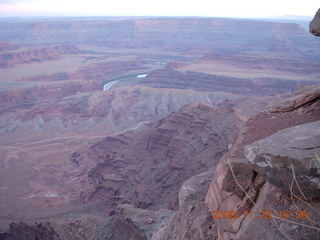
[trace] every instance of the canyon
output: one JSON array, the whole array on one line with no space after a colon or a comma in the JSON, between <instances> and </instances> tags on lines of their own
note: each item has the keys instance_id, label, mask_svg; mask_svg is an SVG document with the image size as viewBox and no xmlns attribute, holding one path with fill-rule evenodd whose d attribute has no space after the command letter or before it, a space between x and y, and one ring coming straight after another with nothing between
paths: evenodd
<instances>
[{"instance_id":1,"label":"canyon","mask_svg":"<svg viewBox=\"0 0 320 240\"><path fill-rule=\"evenodd\" d=\"M319 237L319 152L320 88L319 40L298 24L256 20L212 18L178 18L72 17L74 18L0 19L0 240L36 239L51 240L93 240L108 239L113 240L230 239L310 239ZM293 217L297 211L308 211L308 218L298 220ZM271 212L275 217L267 219L261 217L261 211ZM289 220L276 214L281 211L291 213ZM218 211L227 215L214 217ZM231 212L236 218L226 217Z\"/></svg>"}]
</instances>

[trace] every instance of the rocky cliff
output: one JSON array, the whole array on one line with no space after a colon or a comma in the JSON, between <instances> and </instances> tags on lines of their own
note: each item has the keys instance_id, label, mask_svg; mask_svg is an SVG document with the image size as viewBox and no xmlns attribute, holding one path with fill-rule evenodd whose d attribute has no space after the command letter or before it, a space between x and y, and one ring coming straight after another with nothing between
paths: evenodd
<instances>
[{"instance_id":1,"label":"rocky cliff","mask_svg":"<svg viewBox=\"0 0 320 240\"><path fill-rule=\"evenodd\" d=\"M0 20L0 39L17 44L21 44L21 48L3 43L5 50L0 53L7 68L1 68L0 118L0 239L96 240L189 239L199 240L226 239L282 239L284 235L294 239L318 238L319 187L319 169L316 154L319 148L319 87L298 87L303 84L315 84L319 76L319 43L297 24L291 24L245 20L193 18L111 19L98 17L23 21ZM298 86L296 93L276 94L293 90ZM78 43L85 51L76 48ZM9 225L14 221L24 222Z\"/></svg>"},{"instance_id":2,"label":"rocky cliff","mask_svg":"<svg viewBox=\"0 0 320 240\"><path fill-rule=\"evenodd\" d=\"M8 43L4 45L4 42L0 42L0 51L3 51L0 54L0 68L5 68L14 66L16 64L22 64L38 62L49 61L57 60L61 58L61 55L68 54L79 54L84 52L75 46L56 46L52 48L47 47L41 48L20 49L16 46Z\"/></svg>"},{"instance_id":3,"label":"rocky cliff","mask_svg":"<svg viewBox=\"0 0 320 240\"><path fill-rule=\"evenodd\" d=\"M59 184L47 183L46 191L53 191L59 196L68 189L68 198L78 195L84 203L93 204L103 210L103 217L89 215L75 216L67 222L59 218L50 220L50 227L40 227L36 225L20 225L1 235L2 239L13 239L9 237L28 233L45 236L49 232L55 232L55 239L97 239L150 239L154 240L167 239L287 239L311 239L319 237L318 221L319 164L315 154L319 149L319 86L300 88L290 96L275 96L266 102L273 102L267 109L257 114L266 103L249 106L250 98L224 102L214 107L201 104L193 104L187 105L156 124L138 131L134 129L121 134L108 137L86 148L79 149L69 156L68 162L64 164ZM32 180L35 192L26 196L37 194L35 182L45 183L57 173L44 172ZM44 207L47 203L38 199L34 204ZM58 198L50 200L51 204L58 204ZM246 120L241 126L241 118Z\"/></svg>"},{"instance_id":4,"label":"rocky cliff","mask_svg":"<svg viewBox=\"0 0 320 240\"><path fill-rule=\"evenodd\" d=\"M319 237L319 228L313 223L319 223L317 212L319 208L318 200L319 186L319 168L316 154L319 149L320 136L318 131L320 115L319 106L319 87L300 90L290 99L279 105L288 106L286 110L273 112L274 107L251 118L243 125L229 152L223 157L214 172L213 180L206 198L210 211L214 211L214 215L219 239L285 239L289 237L293 239L313 239ZM298 210L308 212L308 216L303 220L296 216ZM219 216L218 211L228 214L234 211L234 218ZM304 104L298 105L296 99L305 99ZM284 216L280 214L286 211L288 215ZM294 104L297 107L288 107Z\"/></svg>"},{"instance_id":5,"label":"rocky cliff","mask_svg":"<svg viewBox=\"0 0 320 240\"><path fill-rule=\"evenodd\" d=\"M5 41L24 46L47 46L83 44L92 44L114 48L152 48L169 49L179 51L188 52L192 51L206 53L208 49L215 50L220 52L234 50L249 50L292 51L301 50L305 48L318 49L317 42L310 36L306 32L302 27L297 24L278 23L262 21L202 18L189 18L135 19L81 18L73 18L69 19L52 19L49 21L31 21L2 21L0 24L1 33L0 38Z\"/></svg>"}]
</instances>

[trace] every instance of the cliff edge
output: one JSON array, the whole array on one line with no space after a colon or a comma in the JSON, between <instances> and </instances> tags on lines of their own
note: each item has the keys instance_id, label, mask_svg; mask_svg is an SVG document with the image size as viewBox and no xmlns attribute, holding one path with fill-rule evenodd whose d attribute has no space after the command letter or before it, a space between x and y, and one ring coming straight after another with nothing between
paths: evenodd
<instances>
[{"instance_id":1,"label":"cliff edge","mask_svg":"<svg viewBox=\"0 0 320 240\"><path fill-rule=\"evenodd\" d=\"M292 94L290 98L275 106L270 106L264 111L254 116L244 123L230 150L222 159L214 171L213 179L206 197L206 201L217 226L218 239L288 239L316 239L320 237L319 224L319 195L320 165L319 161L320 141L320 99L318 95L320 91L320 86L308 88L303 88ZM298 99L304 104L297 104Z\"/></svg>"}]
</instances>

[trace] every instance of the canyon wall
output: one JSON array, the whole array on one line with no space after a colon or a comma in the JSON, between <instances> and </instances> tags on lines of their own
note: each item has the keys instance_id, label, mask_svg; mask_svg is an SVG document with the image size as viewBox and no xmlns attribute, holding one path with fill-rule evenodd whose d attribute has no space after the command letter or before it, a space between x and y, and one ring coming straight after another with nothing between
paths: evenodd
<instances>
[{"instance_id":1,"label":"canyon wall","mask_svg":"<svg viewBox=\"0 0 320 240\"><path fill-rule=\"evenodd\" d=\"M154 47L164 49L169 49L184 52L188 52L193 51L206 53L208 49L215 50L220 52L227 51L246 51L250 50L287 51L300 51L309 48L313 48L316 52L319 47L314 39L306 33L304 29L297 24L279 23L260 21L223 19L215 18L204 18L200 19L190 18L185 18L177 19L167 18L159 19L155 18L145 19L133 19L129 20L118 18L113 19L103 18L73 18L69 19L51 19L44 21L39 20L35 22L26 20L22 21L2 21L0 24L0 38L1 40L24 46L31 46L87 44L92 44L114 48L150 48Z\"/></svg>"},{"instance_id":2,"label":"canyon wall","mask_svg":"<svg viewBox=\"0 0 320 240\"><path fill-rule=\"evenodd\" d=\"M202 73L189 71L185 72L178 71L171 69L165 68L163 69L155 70L148 74L146 78L140 81L139 84L155 88L164 88L187 89L191 89L199 91L205 91L226 92L235 94L250 95L266 95L282 93L289 91L293 91L300 83L299 81L291 79L267 78L249 78L231 77L220 75ZM304 84L312 85L317 83L317 81L303 81Z\"/></svg>"}]
</instances>

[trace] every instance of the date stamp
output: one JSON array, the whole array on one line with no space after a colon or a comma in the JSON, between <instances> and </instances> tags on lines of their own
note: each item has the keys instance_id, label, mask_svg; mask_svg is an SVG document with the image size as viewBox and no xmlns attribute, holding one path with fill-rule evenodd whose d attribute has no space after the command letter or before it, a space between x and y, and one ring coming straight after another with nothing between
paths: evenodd
<instances>
[{"instance_id":1,"label":"date stamp","mask_svg":"<svg viewBox=\"0 0 320 240\"><path fill-rule=\"evenodd\" d=\"M250 218L250 219L254 218L258 218L263 220L267 220L273 218L271 217L276 217L282 219L288 220L292 220L307 219L308 217L308 211L278 211L276 215L272 213L268 210L262 210L254 214L254 212L252 211L244 211L241 213L236 213L238 212L231 210L233 211L211 211L213 220L214 219L231 219L246 218Z\"/></svg>"}]
</instances>

